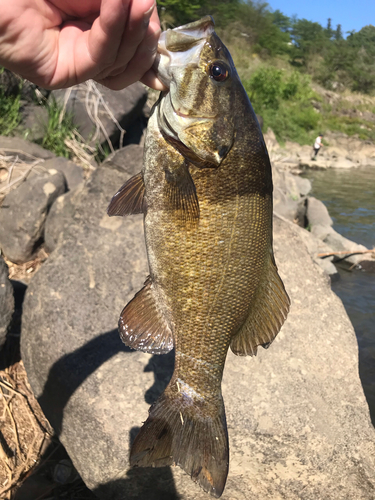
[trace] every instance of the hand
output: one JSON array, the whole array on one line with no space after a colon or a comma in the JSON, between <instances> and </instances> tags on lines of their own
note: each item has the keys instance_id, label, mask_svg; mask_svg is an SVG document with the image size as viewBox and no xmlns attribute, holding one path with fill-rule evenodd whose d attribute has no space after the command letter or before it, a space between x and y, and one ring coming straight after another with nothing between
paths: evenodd
<instances>
[{"instance_id":1,"label":"hand","mask_svg":"<svg viewBox=\"0 0 375 500\"><path fill-rule=\"evenodd\" d=\"M119 90L139 80L158 91L165 88L151 68L156 54L158 40L160 33L160 24L154 0L0 0L0 64L38 85L47 89L64 88L92 79L114 90Z\"/></svg>"}]
</instances>

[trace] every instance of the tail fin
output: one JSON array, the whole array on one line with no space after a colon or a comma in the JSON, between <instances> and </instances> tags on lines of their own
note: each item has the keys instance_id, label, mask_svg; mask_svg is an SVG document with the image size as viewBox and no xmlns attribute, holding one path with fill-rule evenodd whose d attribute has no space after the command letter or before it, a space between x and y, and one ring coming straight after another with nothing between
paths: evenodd
<instances>
[{"instance_id":1,"label":"tail fin","mask_svg":"<svg viewBox=\"0 0 375 500\"><path fill-rule=\"evenodd\" d=\"M167 390L151 407L148 418L141 429L134 442L130 454L130 464L134 466L149 467L157 467L175 464L180 466L186 472L207 492L218 499L222 495L228 474L229 454L229 448L224 405L221 395L215 408L201 399L199 404L186 394L182 393L173 393Z\"/></svg>"}]
</instances>

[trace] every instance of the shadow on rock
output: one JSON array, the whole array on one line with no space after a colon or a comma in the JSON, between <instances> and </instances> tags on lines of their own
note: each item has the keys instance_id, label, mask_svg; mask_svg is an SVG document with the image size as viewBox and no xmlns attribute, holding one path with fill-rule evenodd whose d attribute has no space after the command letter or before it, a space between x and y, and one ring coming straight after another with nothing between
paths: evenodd
<instances>
[{"instance_id":1,"label":"shadow on rock","mask_svg":"<svg viewBox=\"0 0 375 500\"><path fill-rule=\"evenodd\" d=\"M110 490L114 498L118 498L144 500L177 500L181 499L176 490L172 472L170 467L166 467L154 468L150 467L144 468L131 468L127 473L126 478L116 479L102 485L92 491L100 498L106 498ZM153 356L144 371L151 371L150 366L151 362L154 358L158 359L167 358L173 362L173 356L171 352L165 356ZM130 447L140 429L139 427L133 427L129 433ZM159 366L155 372L155 381L158 378L156 374ZM162 362L159 367L162 368Z\"/></svg>"},{"instance_id":2,"label":"shadow on rock","mask_svg":"<svg viewBox=\"0 0 375 500\"><path fill-rule=\"evenodd\" d=\"M114 480L100 486L92 491L100 498L107 498L108 491L112 492L114 498L132 499L141 500L177 500L181 498L178 494L176 490L172 473L170 467L164 467L160 468L138 468L129 470L126 478Z\"/></svg>"},{"instance_id":3,"label":"shadow on rock","mask_svg":"<svg viewBox=\"0 0 375 500\"><path fill-rule=\"evenodd\" d=\"M149 404L154 403L159 396L163 393L171 378L173 373L174 367L174 350L164 355L154 355L146 366L144 370L146 372L154 372L154 376L155 378L154 383L145 393L145 401Z\"/></svg>"},{"instance_id":4,"label":"shadow on rock","mask_svg":"<svg viewBox=\"0 0 375 500\"><path fill-rule=\"evenodd\" d=\"M64 409L72 395L83 382L104 363L120 352L131 353L136 352L120 342L117 329L103 333L73 352L65 355L58 360L51 368L42 394L38 399L39 403L58 436L60 436ZM174 350L165 355L154 355L144 369L145 372L154 372L155 376L154 384L145 392L145 401L151 405L159 397L166 387L172 375L174 367ZM49 414L49 409L53 409L53 414Z\"/></svg>"},{"instance_id":5,"label":"shadow on rock","mask_svg":"<svg viewBox=\"0 0 375 500\"><path fill-rule=\"evenodd\" d=\"M117 329L103 333L73 352L65 355L58 360L51 368L42 394L38 399L39 403L48 419L53 427L58 436L61 432L64 409L72 395L83 382L105 362L121 351L129 353L134 352L120 341Z\"/></svg>"},{"instance_id":6,"label":"shadow on rock","mask_svg":"<svg viewBox=\"0 0 375 500\"><path fill-rule=\"evenodd\" d=\"M98 336L73 352L65 355L58 360L51 368L42 394L38 399L40 404L57 435L61 434L64 410L69 400L81 384L104 363L121 351L129 354L135 352L126 346L120 341L117 330L111 330ZM172 472L170 466L160 468L137 468L129 470L125 478L116 479L102 484L93 491L99 498L107 498L109 491L113 498L120 498L146 500L179 500L175 486ZM153 385L145 392L145 401L151 405L165 389L172 375L174 367L174 351L165 355L152 357L144 368L145 372L154 372L155 378ZM131 444L134 440L140 428L135 427L130 430L129 437Z\"/></svg>"}]
</instances>

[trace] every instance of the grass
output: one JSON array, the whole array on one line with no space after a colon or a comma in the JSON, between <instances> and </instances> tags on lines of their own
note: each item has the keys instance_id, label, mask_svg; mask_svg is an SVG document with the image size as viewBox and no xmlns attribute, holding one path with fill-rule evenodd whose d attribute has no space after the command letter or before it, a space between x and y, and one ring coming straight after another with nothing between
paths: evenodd
<instances>
[{"instance_id":1,"label":"grass","mask_svg":"<svg viewBox=\"0 0 375 500\"><path fill-rule=\"evenodd\" d=\"M361 140L366 140L375 141L375 124L371 122L358 118L354 117L350 117L339 115L328 115L322 119L323 128L327 130L336 131L344 133L349 136L357 135Z\"/></svg>"},{"instance_id":2,"label":"grass","mask_svg":"<svg viewBox=\"0 0 375 500\"><path fill-rule=\"evenodd\" d=\"M21 119L20 116L20 95L12 96L6 96L3 90L0 87L0 135L11 135L14 130L19 124Z\"/></svg>"},{"instance_id":3,"label":"grass","mask_svg":"<svg viewBox=\"0 0 375 500\"><path fill-rule=\"evenodd\" d=\"M66 145L65 140L73 138L73 132L75 128L72 117L63 112L63 107L53 100L47 103L48 117L48 121L44 136L41 142L41 146L53 152L58 156L70 158L71 154L71 150Z\"/></svg>"}]
</instances>

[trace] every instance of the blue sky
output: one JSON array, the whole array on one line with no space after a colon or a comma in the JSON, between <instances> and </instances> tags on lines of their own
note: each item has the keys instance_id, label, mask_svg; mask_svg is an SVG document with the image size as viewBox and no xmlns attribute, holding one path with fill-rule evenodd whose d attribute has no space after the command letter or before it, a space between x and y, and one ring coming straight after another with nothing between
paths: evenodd
<instances>
[{"instance_id":1,"label":"blue sky","mask_svg":"<svg viewBox=\"0 0 375 500\"><path fill-rule=\"evenodd\" d=\"M328 18L332 18L332 26L335 30L337 24L341 24L343 33L346 38L346 32L353 30L358 31L363 27L369 24L375 25L375 0L279 0L267 0L270 7L273 11L278 9L285 15L290 17L296 14L298 18L304 18L311 21L318 22L326 28Z\"/></svg>"}]
</instances>

